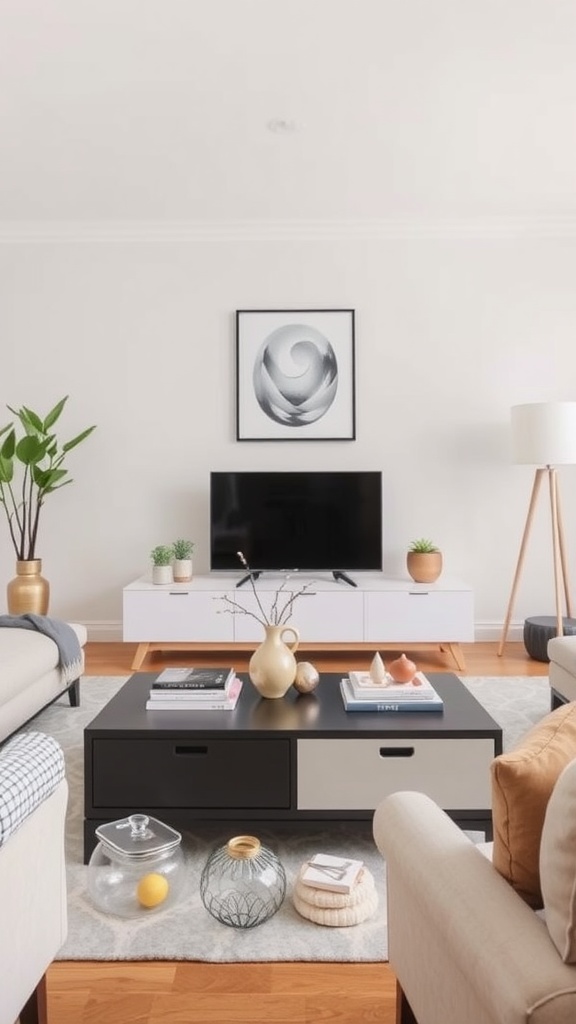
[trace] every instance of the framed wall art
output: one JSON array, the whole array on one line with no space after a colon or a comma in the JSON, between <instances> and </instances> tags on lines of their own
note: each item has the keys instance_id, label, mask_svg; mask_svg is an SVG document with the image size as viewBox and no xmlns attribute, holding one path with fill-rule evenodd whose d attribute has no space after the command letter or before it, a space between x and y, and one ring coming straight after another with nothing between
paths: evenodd
<instances>
[{"instance_id":1,"label":"framed wall art","mask_svg":"<svg viewBox=\"0 0 576 1024\"><path fill-rule=\"evenodd\" d=\"M355 318L353 309L317 309L313 310L236 310L236 358L237 440L355 440Z\"/></svg>"}]
</instances>

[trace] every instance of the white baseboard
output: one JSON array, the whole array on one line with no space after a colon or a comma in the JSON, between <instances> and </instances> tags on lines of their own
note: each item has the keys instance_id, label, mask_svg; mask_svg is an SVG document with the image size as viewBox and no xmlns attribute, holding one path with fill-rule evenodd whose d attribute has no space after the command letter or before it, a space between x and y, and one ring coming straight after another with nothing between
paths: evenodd
<instances>
[{"instance_id":1,"label":"white baseboard","mask_svg":"<svg viewBox=\"0 0 576 1024\"><path fill-rule=\"evenodd\" d=\"M121 642L123 638L122 633L122 621L93 620L84 622L88 635L88 642ZM503 624L496 622L475 623L475 642L494 642L500 640L502 632ZM508 642L523 642L523 622L511 623L508 634Z\"/></svg>"}]
</instances>

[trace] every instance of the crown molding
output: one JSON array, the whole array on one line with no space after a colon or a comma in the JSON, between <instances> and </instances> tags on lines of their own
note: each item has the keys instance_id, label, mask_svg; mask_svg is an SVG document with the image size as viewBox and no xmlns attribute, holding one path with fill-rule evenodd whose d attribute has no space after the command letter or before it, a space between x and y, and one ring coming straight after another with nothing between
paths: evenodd
<instances>
[{"instance_id":1,"label":"crown molding","mask_svg":"<svg viewBox=\"0 0 576 1024\"><path fill-rule=\"evenodd\" d=\"M563 217L508 216L496 217L419 219L407 218L330 220L325 219L198 221L0 221L0 244L86 243L181 242L242 242L372 240L564 238L576 238L576 215Z\"/></svg>"}]
</instances>

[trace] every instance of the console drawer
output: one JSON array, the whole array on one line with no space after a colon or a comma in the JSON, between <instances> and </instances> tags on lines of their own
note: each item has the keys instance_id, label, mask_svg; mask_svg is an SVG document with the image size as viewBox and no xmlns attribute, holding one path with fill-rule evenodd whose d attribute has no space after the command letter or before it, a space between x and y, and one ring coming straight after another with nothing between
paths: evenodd
<instances>
[{"instance_id":1,"label":"console drawer","mask_svg":"<svg viewBox=\"0 0 576 1024\"><path fill-rule=\"evenodd\" d=\"M389 642L393 643L412 642L472 642L474 638L473 591L444 591L426 590L416 584L413 589L402 591L366 592L365 637L366 642Z\"/></svg>"},{"instance_id":2,"label":"console drawer","mask_svg":"<svg viewBox=\"0 0 576 1024\"><path fill-rule=\"evenodd\" d=\"M418 790L427 794L445 809L485 809L491 806L490 776L489 765L495 754L494 741L488 738L472 739L401 739L369 738L344 740L298 740L297 751L297 802L298 810L373 810L384 797L397 790Z\"/></svg>"},{"instance_id":3,"label":"console drawer","mask_svg":"<svg viewBox=\"0 0 576 1024\"><path fill-rule=\"evenodd\" d=\"M290 806L290 745L287 739L238 740L186 739L165 737L161 739L94 739L92 743L92 807L97 808L131 807L198 808L270 808L285 809Z\"/></svg>"},{"instance_id":4,"label":"console drawer","mask_svg":"<svg viewBox=\"0 0 576 1024\"><path fill-rule=\"evenodd\" d=\"M142 591L125 588L123 595L123 641L152 642L232 642L234 638L233 627L234 616L220 614L222 592L208 593L204 591L193 592L189 587L174 586Z\"/></svg>"}]
</instances>

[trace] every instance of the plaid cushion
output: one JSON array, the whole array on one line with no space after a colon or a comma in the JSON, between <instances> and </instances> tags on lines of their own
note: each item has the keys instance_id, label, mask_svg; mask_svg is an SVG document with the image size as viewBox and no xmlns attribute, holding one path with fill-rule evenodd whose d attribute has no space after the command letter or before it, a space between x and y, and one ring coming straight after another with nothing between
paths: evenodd
<instances>
[{"instance_id":1,"label":"plaid cushion","mask_svg":"<svg viewBox=\"0 0 576 1024\"><path fill-rule=\"evenodd\" d=\"M0 748L0 846L14 833L32 811L53 792L65 775L65 767L63 751L55 739L42 733L32 731L18 734Z\"/></svg>"}]
</instances>

